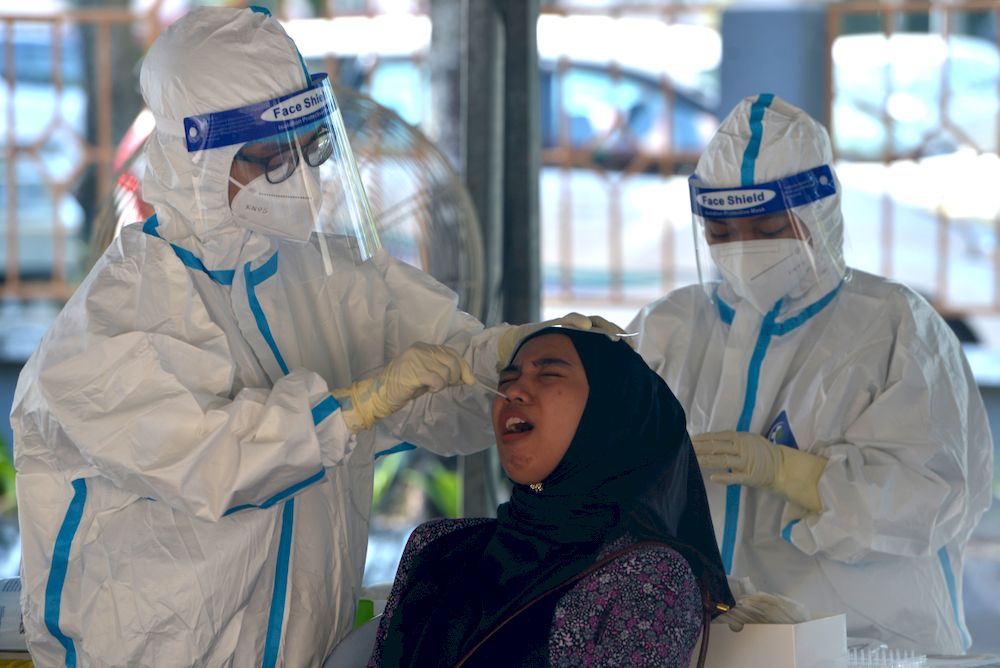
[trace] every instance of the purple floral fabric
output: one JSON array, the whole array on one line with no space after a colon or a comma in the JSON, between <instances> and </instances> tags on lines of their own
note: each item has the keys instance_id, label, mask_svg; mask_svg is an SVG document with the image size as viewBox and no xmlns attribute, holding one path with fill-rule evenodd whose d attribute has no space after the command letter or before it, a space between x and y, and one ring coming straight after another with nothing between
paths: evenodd
<instances>
[{"instance_id":1,"label":"purple floral fabric","mask_svg":"<svg viewBox=\"0 0 1000 668\"><path fill-rule=\"evenodd\" d=\"M558 602L555 609L548 647L551 667L563 667L650 666L687 668L700 631L701 619L701 600L698 583L686 561L675 551L664 546L644 548L626 554L577 582ZM460 528L488 521L480 517L454 520L433 520L417 527L411 535L402 556L391 593L381 620L369 668L380 666L382 643L400 593L406 583L411 566L425 546L437 538ZM601 556L627 546L633 539L625 536L605 546Z\"/></svg>"}]
</instances>

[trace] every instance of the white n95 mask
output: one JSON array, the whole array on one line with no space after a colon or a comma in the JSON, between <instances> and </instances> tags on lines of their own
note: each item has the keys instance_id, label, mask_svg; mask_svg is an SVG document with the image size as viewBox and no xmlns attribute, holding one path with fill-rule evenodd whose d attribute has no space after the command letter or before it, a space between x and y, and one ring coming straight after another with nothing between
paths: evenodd
<instances>
[{"instance_id":1,"label":"white n95 mask","mask_svg":"<svg viewBox=\"0 0 1000 668\"><path fill-rule=\"evenodd\" d=\"M244 227L269 236L300 242L307 242L314 228L322 202L322 192L320 186L319 169L307 166L302 160L292 177L276 184L270 183L263 174L244 185L230 177L230 181L240 189L231 202L231 209L238 224Z\"/></svg>"},{"instance_id":2,"label":"white n95 mask","mask_svg":"<svg viewBox=\"0 0 1000 668\"><path fill-rule=\"evenodd\" d=\"M800 239L772 239L741 242L737 241L711 245L709 249L712 258L724 278L738 295L752 304L760 313L765 314L772 309L778 300L788 295L798 296L804 293L808 287L804 282L810 273L812 265L809 245Z\"/></svg>"}]
</instances>

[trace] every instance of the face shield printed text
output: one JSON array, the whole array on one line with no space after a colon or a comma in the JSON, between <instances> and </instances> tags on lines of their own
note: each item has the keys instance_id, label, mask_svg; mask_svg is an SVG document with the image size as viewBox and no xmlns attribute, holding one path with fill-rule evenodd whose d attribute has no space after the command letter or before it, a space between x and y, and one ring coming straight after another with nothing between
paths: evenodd
<instances>
[{"instance_id":1,"label":"face shield printed text","mask_svg":"<svg viewBox=\"0 0 1000 668\"><path fill-rule=\"evenodd\" d=\"M692 210L697 216L714 219L759 216L786 210L787 206L780 192L766 189L732 189L703 191L699 192L692 187L691 198Z\"/></svg>"},{"instance_id":2,"label":"face shield printed text","mask_svg":"<svg viewBox=\"0 0 1000 668\"><path fill-rule=\"evenodd\" d=\"M337 112L333 94L325 75L317 75L311 87L283 97L249 105L239 108L186 117L183 122L188 153L236 144L252 142L285 133L294 133L304 127L334 116Z\"/></svg>"},{"instance_id":3,"label":"face shield printed text","mask_svg":"<svg viewBox=\"0 0 1000 668\"><path fill-rule=\"evenodd\" d=\"M308 91L290 99L282 101L267 109L261 114L260 119L265 121L272 122L290 120L314 113L327 107L325 98L320 91ZM327 113L333 110L328 109Z\"/></svg>"},{"instance_id":4,"label":"face shield printed text","mask_svg":"<svg viewBox=\"0 0 1000 668\"><path fill-rule=\"evenodd\" d=\"M732 190L698 194L696 197L698 204L705 208L724 210L731 210L736 209L743 210L751 206L759 206L775 198L776 194L773 190Z\"/></svg>"}]
</instances>

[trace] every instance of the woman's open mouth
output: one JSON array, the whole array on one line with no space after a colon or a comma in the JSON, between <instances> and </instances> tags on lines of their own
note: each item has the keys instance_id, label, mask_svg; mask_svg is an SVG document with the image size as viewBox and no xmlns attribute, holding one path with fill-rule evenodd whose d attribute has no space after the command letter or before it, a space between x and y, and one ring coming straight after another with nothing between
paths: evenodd
<instances>
[{"instance_id":1,"label":"woman's open mouth","mask_svg":"<svg viewBox=\"0 0 1000 668\"><path fill-rule=\"evenodd\" d=\"M505 423L504 434L519 433L529 432L534 428L533 424L517 416L509 416Z\"/></svg>"},{"instance_id":2,"label":"woman's open mouth","mask_svg":"<svg viewBox=\"0 0 1000 668\"><path fill-rule=\"evenodd\" d=\"M514 415L510 415L505 419L500 437L504 442L511 442L526 437L534 428L534 424L522 417Z\"/></svg>"}]
</instances>

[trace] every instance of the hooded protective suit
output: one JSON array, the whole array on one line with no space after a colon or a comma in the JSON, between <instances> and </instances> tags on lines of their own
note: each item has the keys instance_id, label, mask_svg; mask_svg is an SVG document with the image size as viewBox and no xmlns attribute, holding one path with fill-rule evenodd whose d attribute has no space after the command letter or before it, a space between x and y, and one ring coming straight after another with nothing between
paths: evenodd
<instances>
[{"instance_id":1,"label":"hooded protective suit","mask_svg":"<svg viewBox=\"0 0 1000 668\"><path fill-rule=\"evenodd\" d=\"M485 331L476 319L456 310L457 296L431 278L379 251L358 263L358 248L299 228L289 240L243 227L229 207L228 174L239 144L191 152L185 149L181 123L186 117L255 103L301 89L309 83L294 45L274 18L248 10L205 8L192 11L166 31L150 50L141 73L142 91L158 122L148 148L144 195L158 216L123 230L70 300L20 375L12 411L23 552L22 570L24 622L33 659L38 666L317 666L352 625L365 559L374 457L403 439L447 455L492 446L488 395L476 387L452 388L415 399L372 431L351 434L330 391L371 374L416 341L446 344L461 352L476 372L491 377L496 364L496 338L509 328Z\"/></svg>"},{"instance_id":2,"label":"hooded protective suit","mask_svg":"<svg viewBox=\"0 0 1000 668\"><path fill-rule=\"evenodd\" d=\"M773 492L750 486L706 483L723 560L731 576L749 576L760 590L775 592L805 603L813 613L846 613L849 635L881 639L891 646L941 653L958 653L970 645L961 604L963 553L968 537L990 501L992 441L982 401L959 344L938 314L919 296L898 283L844 267L839 192L827 192L791 210L808 231L813 267L773 305L760 309L745 286L733 286L728 281L684 287L645 307L628 328L639 334L638 350L669 384L686 410L691 435L732 430L766 436L771 442L827 458L817 485L823 509L811 513ZM827 131L802 111L771 95L744 99L725 120L697 165L696 178L716 188L755 186L830 165L832 153ZM695 236L705 236L697 221Z\"/></svg>"}]
</instances>

